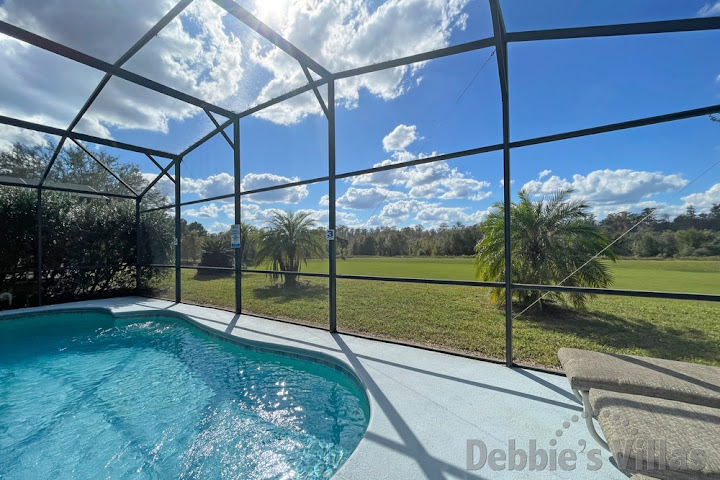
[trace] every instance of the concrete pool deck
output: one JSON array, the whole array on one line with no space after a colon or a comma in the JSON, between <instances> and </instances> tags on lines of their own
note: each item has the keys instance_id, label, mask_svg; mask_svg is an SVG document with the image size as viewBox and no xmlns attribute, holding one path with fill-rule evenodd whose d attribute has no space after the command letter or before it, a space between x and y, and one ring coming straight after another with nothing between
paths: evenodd
<instances>
[{"instance_id":1,"label":"concrete pool deck","mask_svg":"<svg viewBox=\"0 0 720 480\"><path fill-rule=\"evenodd\" d=\"M169 311L183 314L204 327L249 340L304 349L333 356L348 365L367 387L371 410L370 422L363 439L355 451L333 478L341 480L374 479L594 478L621 479L628 478L611 464L607 453L590 437L580 416L582 409L562 376L515 368L511 369L498 364L319 330L312 328L214 309L139 297L125 297L26 309L33 312L89 307L107 308L116 313ZM496 448L494 468L487 462L480 469L468 470L468 440L475 444L471 461L480 462L481 442L489 453ZM543 468L530 469L529 458L520 469L523 455L532 454L534 448L536 455L529 455L541 462L544 454L549 460ZM510 470L509 453L510 443L514 443L516 467ZM0 311L0 320L5 314L16 315L24 310Z\"/></svg>"}]
</instances>

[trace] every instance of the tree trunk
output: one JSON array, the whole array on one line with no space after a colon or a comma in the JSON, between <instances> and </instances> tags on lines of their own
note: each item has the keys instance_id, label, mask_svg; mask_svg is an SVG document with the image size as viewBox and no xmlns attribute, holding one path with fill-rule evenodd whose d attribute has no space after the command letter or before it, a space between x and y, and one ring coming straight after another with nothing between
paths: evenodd
<instances>
[{"instance_id":1,"label":"tree trunk","mask_svg":"<svg viewBox=\"0 0 720 480\"><path fill-rule=\"evenodd\" d=\"M297 274L285 274L285 287L291 287L296 286L298 282L297 279Z\"/></svg>"}]
</instances>

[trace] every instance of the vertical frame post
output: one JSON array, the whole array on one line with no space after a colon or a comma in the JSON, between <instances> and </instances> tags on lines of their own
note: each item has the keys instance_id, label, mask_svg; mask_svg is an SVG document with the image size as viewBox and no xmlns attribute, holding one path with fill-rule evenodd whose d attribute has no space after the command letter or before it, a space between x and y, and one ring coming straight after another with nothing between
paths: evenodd
<instances>
[{"instance_id":1,"label":"vertical frame post","mask_svg":"<svg viewBox=\"0 0 720 480\"><path fill-rule=\"evenodd\" d=\"M175 302L180 304L181 300L181 230L181 167L182 157L177 157L175 164L175 247Z\"/></svg>"},{"instance_id":2,"label":"vertical frame post","mask_svg":"<svg viewBox=\"0 0 720 480\"><path fill-rule=\"evenodd\" d=\"M330 80L327 85L328 93L327 111L328 127L328 172L329 180L328 203L329 207L328 228L335 233L336 229L336 159L335 136L335 99L334 80ZM329 330L333 333L337 331L336 310L336 241L334 236L332 240L328 240L329 266Z\"/></svg>"},{"instance_id":3,"label":"vertical frame post","mask_svg":"<svg viewBox=\"0 0 720 480\"><path fill-rule=\"evenodd\" d=\"M233 140L234 162L234 220L235 224L241 224L241 181L240 148L240 123L238 118L233 123ZM242 251L244 247L241 243L241 248L235 248L234 256L235 262L235 313L241 313L242 304L241 283L241 273ZM241 242L244 240L241 237Z\"/></svg>"},{"instance_id":4,"label":"vertical frame post","mask_svg":"<svg viewBox=\"0 0 720 480\"><path fill-rule=\"evenodd\" d=\"M136 239L136 270L135 274L136 280L136 286L135 291L137 295L140 291L141 285L141 253L140 249L141 245L141 230L140 207L141 202L140 198L136 198L135 205L135 217Z\"/></svg>"},{"instance_id":5,"label":"vertical frame post","mask_svg":"<svg viewBox=\"0 0 720 480\"><path fill-rule=\"evenodd\" d=\"M498 0L490 0L490 4L496 48L502 100L503 152L503 184L504 223L505 291L506 357L506 366L513 367L513 337L512 296L512 277L511 206L510 141L509 96L508 52L505 26L500 5Z\"/></svg>"},{"instance_id":6,"label":"vertical frame post","mask_svg":"<svg viewBox=\"0 0 720 480\"><path fill-rule=\"evenodd\" d=\"M36 207L37 213L37 275L38 301L38 306L42 306L43 302L43 287L42 283L43 265L43 247L42 236L43 232L42 225L42 189L40 185L37 190L37 203Z\"/></svg>"}]
</instances>

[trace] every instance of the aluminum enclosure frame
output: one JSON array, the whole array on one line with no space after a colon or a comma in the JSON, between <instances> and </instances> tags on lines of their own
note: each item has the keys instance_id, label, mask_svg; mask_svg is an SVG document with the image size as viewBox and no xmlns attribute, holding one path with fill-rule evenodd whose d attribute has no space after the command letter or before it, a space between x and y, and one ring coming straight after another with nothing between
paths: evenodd
<instances>
[{"instance_id":1,"label":"aluminum enclosure frame","mask_svg":"<svg viewBox=\"0 0 720 480\"><path fill-rule=\"evenodd\" d=\"M511 201L511 154L513 149L533 145L704 116L720 112L720 104L517 141L510 141L510 92L508 68L508 47L509 43L598 37L720 30L720 17L715 17L530 31L507 32L499 0L488 0L494 36L432 51L339 72L331 72L232 0L212 0L229 14L294 58L305 72L308 84L241 112L233 112L123 69L123 65L194 1L180 0L174 7L113 64L108 63L0 20L0 33L104 72L103 78L65 130L0 115L0 123L60 137L57 147L40 181L34 184L2 180L0 185L35 189L37 193L38 253L37 279L38 303L42 305L42 191L47 190L87 195L93 193L86 190L47 185L46 180L56 158L68 139L75 143L129 190L127 194L97 192L97 196L135 200L135 219L139 228L142 213L173 208L175 215L175 265L140 265L140 251L137 252L136 276L137 290L141 288L140 268L173 268L175 275L175 301L181 302L181 270L198 267L181 265L181 207L216 200L235 199L235 223L241 223L241 196L328 181L329 214L328 229L336 229L336 181L355 176L497 151L503 151L503 201L505 205L505 273L503 282L458 281L337 274L335 241L329 241L329 270L327 274L299 273L300 276L327 278L329 285L329 310L328 327L331 332L337 331L336 312L336 279L505 288L505 365L513 366L513 330L512 293L516 290L550 291L720 302L720 295L587 288L516 283L512 281L511 229L509 205ZM502 104L502 143L378 167L337 174L335 144L335 84L337 80L487 48L495 48ZM240 119L309 91L313 91L327 119L328 130L328 175L320 177L241 192ZM75 128L113 76L203 109L216 127L179 154L75 132ZM183 158L217 134L223 135L233 151L234 190L232 194L185 202L181 198L181 167ZM143 191L136 192L80 143L84 141L144 154L161 170ZM146 193L164 176L174 182L175 203L142 210L142 201ZM236 250L234 271L235 287L235 312L240 314L242 273L269 273L265 270L241 268L239 255ZM326 105L318 91L320 87L327 87L328 100ZM209 112L223 116L227 119L219 123ZM232 141L224 130L231 126L233 131ZM140 229L137 228L136 247L140 245ZM164 168L155 157L169 161ZM313 81L310 70L321 77ZM219 268L201 267L210 270L229 270Z\"/></svg>"}]
</instances>

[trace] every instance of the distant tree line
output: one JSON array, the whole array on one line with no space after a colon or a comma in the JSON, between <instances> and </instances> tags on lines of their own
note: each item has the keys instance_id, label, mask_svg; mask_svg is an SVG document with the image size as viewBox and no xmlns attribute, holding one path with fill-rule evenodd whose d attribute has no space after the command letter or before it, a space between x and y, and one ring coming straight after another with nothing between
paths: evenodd
<instances>
[{"instance_id":1,"label":"distant tree line","mask_svg":"<svg viewBox=\"0 0 720 480\"><path fill-rule=\"evenodd\" d=\"M438 228L425 228L420 225L399 229L387 227L381 227L369 229L361 228L338 227L336 234L338 241L337 249L339 256L454 256L473 255L475 246L480 238L480 231L477 225L465 226L458 222L451 226L442 223Z\"/></svg>"},{"instance_id":2,"label":"distant tree line","mask_svg":"<svg viewBox=\"0 0 720 480\"><path fill-rule=\"evenodd\" d=\"M715 204L706 212L697 214L692 206L685 213L672 220L666 215L657 215L649 208L640 213L624 212L612 213L599 222L589 213L587 221L604 233L609 242L621 237L612 247L617 256L653 257L669 258L674 257L720 255L720 204ZM475 247L483 238L483 232L479 224L466 226L458 222L451 226L443 224L436 228L425 228L419 225L399 229L390 227L358 228L339 226L336 232L338 258L365 256L475 256ZM232 253L229 247L229 232L210 233L198 222L188 223L184 218L181 225L182 234L182 258L184 264L207 266L232 266ZM264 226L258 227L243 223L242 259L245 266L256 266L260 257L258 253ZM320 240L324 235L324 228L313 227L316 235Z\"/></svg>"},{"instance_id":3,"label":"distant tree line","mask_svg":"<svg viewBox=\"0 0 720 480\"><path fill-rule=\"evenodd\" d=\"M597 224L611 239L615 239L627 232L613 247L618 255L644 257L705 256L720 255L720 204L713 204L709 211L698 214L693 206L688 206L685 214L680 215L671 220L668 215L658 215L651 209L646 209L638 214L627 212L612 213Z\"/></svg>"}]
</instances>

